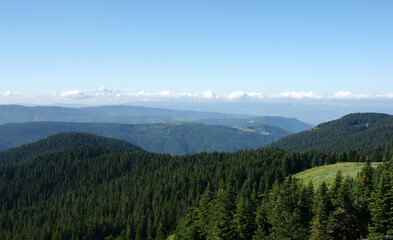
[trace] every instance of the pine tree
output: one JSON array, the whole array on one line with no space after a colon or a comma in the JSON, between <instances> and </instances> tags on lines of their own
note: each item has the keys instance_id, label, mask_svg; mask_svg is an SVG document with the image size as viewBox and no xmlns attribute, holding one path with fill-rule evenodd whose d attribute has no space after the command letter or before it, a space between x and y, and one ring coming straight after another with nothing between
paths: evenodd
<instances>
[{"instance_id":1,"label":"pine tree","mask_svg":"<svg viewBox=\"0 0 393 240\"><path fill-rule=\"evenodd\" d=\"M312 211L314 195L312 182L310 181L309 185L306 187L307 186L302 186L300 190L299 199L298 201L296 210L294 214L298 220L300 225L301 225L300 238L307 239L309 235L309 230L311 225L311 221L313 217L313 213Z\"/></svg>"},{"instance_id":2,"label":"pine tree","mask_svg":"<svg viewBox=\"0 0 393 240\"><path fill-rule=\"evenodd\" d=\"M220 239L225 240L234 239L238 239L238 237L234 220L234 216L236 209L236 195L232 188L229 184L226 189L222 191L222 189L218 190L217 195L212 214L213 222L214 226L213 231L213 239Z\"/></svg>"},{"instance_id":3,"label":"pine tree","mask_svg":"<svg viewBox=\"0 0 393 240\"><path fill-rule=\"evenodd\" d=\"M238 200L237 208L235 216L235 220L237 227L238 234L240 239L251 239L254 234L256 228L255 223L256 201L256 195L255 191L254 191L250 199L250 200L240 197L239 202Z\"/></svg>"},{"instance_id":4,"label":"pine tree","mask_svg":"<svg viewBox=\"0 0 393 240\"><path fill-rule=\"evenodd\" d=\"M375 192L372 196L371 209L371 221L369 229L370 236L386 235L388 232L391 233L393 228L393 200L392 179L388 168L385 168L380 176L379 182Z\"/></svg>"},{"instance_id":5,"label":"pine tree","mask_svg":"<svg viewBox=\"0 0 393 240\"><path fill-rule=\"evenodd\" d=\"M269 222L272 226L270 230L270 238L279 239L302 239L303 234L304 230L301 225L299 215L294 213L298 212L299 190L299 185L295 179L290 177L281 184L279 184L276 182L271 192L269 197L268 216Z\"/></svg>"},{"instance_id":6,"label":"pine tree","mask_svg":"<svg viewBox=\"0 0 393 240\"><path fill-rule=\"evenodd\" d=\"M332 204L328 194L328 190L327 186L325 182L324 183L323 181L318 190L316 198L315 215L312 227L311 235L311 239L316 239L320 240L329 238L327 229L327 225L330 213L332 209Z\"/></svg>"},{"instance_id":7,"label":"pine tree","mask_svg":"<svg viewBox=\"0 0 393 240\"><path fill-rule=\"evenodd\" d=\"M342 183L342 179L343 179L341 170L338 170L335 177L333 184L329 192L330 198L334 206L337 205L338 196L339 192L339 190L341 187Z\"/></svg>"},{"instance_id":8,"label":"pine tree","mask_svg":"<svg viewBox=\"0 0 393 240\"><path fill-rule=\"evenodd\" d=\"M155 240L166 240L167 229L166 228L165 224L162 222L160 222L156 232L156 235Z\"/></svg>"},{"instance_id":9,"label":"pine tree","mask_svg":"<svg viewBox=\"0 0 393 240\"><path fill-rule=\"evenodd\" d=\"M267 193L265 193L262 202L257 209L255 223L256 221L256 229L255 233L253 237L253 240L259 240L266 239L266 238L270 233L271 224L268 221L268 209L267 211L268 202Z\"/></svg>"},{"instance_id":10,"label":"pine tree","mask_svg":"<svg viewBox=\"0 0 393 240\"><path fill-rule=\"evenodd\" d=\"M337 198L335 206L335 210L330 214L328 225L328 232L331 239L341 239L345 240L352 239L356 239L359 237L356 232L355 219L355 209L353 205L353 200L351 194L351 181L348 177L342 184L338 191Z\"/></svg>"}]
</instances>

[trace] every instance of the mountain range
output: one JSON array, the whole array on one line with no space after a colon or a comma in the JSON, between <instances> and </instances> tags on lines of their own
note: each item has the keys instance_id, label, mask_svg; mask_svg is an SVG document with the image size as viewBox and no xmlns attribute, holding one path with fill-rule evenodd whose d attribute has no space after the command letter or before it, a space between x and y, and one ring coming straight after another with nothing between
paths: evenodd
<instances>
[{"instance_id":1,"label":"mountain range","mask_svg":"<svg viewBox=\"0 0 393 240\"><path fill-rule=\"evenodd\" d=\"M254 123L243 127L233 127L217 125L209 125L185 122L145 124L94 123L52 122L31 122L27 123L13 123L0 125L0 150L4 150L39 140L52 135L64 132L81 132L90 133L102 136L121 139L135 144L148 151L159 153L169 153L173 155L187 154L201 152L224 151L231 152L243 149L255 149L266 145L290 134L290 132L274 126Z\"/></svg>"},{"instance_id":2,"label":"mountain range","mask_svg":"<svg viewBox=\"0 0 393 240\"><path fill-rule=\"evenodd\" d=\"M121 106L123 105L111 106L85 107L75 108L51 106L36 106L32 107L17 105L0 105L0 124L45 121L68 122L89 122L112 123L138 124L142 123L175 122L195 122L213 125L240 126L253 122L262 123L273 125L289 131L293 133L312 128L312 125L302 122L294 118L290 118L266 116L261 117L256 115L234 114L211 112L177 110L157 108L133 106Z\"/></svg>"}]
</instances>

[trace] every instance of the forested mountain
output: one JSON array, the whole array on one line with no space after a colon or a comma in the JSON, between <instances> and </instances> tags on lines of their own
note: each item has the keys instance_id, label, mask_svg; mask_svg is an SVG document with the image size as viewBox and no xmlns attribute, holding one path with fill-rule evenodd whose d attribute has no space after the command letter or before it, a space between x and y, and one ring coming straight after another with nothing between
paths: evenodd
<instances>
[{"instance_id":1,"label":"forested mountain","mask_svg":"<svg viewBox=\"0 0 393 240\"><path fill-rule=\"evenodd\" d=\"M108 149L116 150L126 152L145 151L137 146L129 142L112 138L108 138L91 134L85 133L70 132L68 133L62 133L46 138L34 143L24 145L1 152L0 153L0 165L4 165L16 163L27 160L42 154L55 151L82 146L98 147L101 146Z\"/></svg>"},{"instance_id":2,"label":"forested mountain","mask_svg":"<svg viewBox=\"0 0 393 240\"><path fill-rule=\"evenodd\" d=\"M173 232L177 239L210 239L214 236L223 239L261 239L267 236L271 239L306 239L310 236L321 239L352 231L347 239L355 239L360 236L390 233L390 225L379 225L391 216L391 174L390 165L383 166L380 170L365 169L359 181L338 180L334 191L321 187L315 195L313 188L301 186L297 181L290 178L282 183L285 177L311 167L343 161L358 161L392 159L393 150L391 143L369 152L350 151L341 153L313 151L299 153L267 148L229 153L200 153L192 155L174 156L144 152L124 153L104 147L77 147L43 154L18 164L0 167L0 239L164 239ZM380 215L376 206L384 206L385 215ZM322 237L316 237L321 231Z\"/></svg>"},{"instance_id":3,"label":"forested mountain","mask_svg":"<svg viewBox=\"0 0 393 240\"><path fill-rule=\"evenodd\" d=\"M389 142L393 139L393 116L391 115L378 113L355 113L344 116L340 119L321 124L310 130L288 136L270 145L271 146L280 148L291 151L302 151L312 149L339 151L352 149L357 150L366 150L371 149L379 145Z\"/></svg>"},{"instance_id":4,"label":"forested mountain","mask_svg":"<svg viewBox=\"0 0 393 240\"><path fill-rule=\"evenodd\" d=\"M192 153L207 151L224 151L231 152L243 149L253 149L264 146L281 138L290 134L288 132L273 126L259 126L259 128L251 126L238 128L214 125L207 125L195 123L173 123L139 124L135 125L127 124L103 123L72 123L50 122L31 122L29 123L19 123L0 125L0 150L4 150L24 144L30 143L55 134L63 132L86 132L108 137L121 139L135 144L148 151L159 153L181 154Z\"/></svg>"}]
</instances>

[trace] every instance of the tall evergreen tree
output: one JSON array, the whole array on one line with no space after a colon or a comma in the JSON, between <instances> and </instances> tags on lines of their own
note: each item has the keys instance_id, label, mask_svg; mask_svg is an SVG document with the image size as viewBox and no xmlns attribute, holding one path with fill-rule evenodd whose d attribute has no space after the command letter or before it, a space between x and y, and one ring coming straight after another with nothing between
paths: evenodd
<instances>
[{"instance_id":1,"label":"tall evergreen tree","mask_svg":"<svg viewBox=\"0 0 393 240\"><path fill-rule=\"evenodd\" d=\"M384 168L380 177L378 185L375 192L372 196L371 209L371 222L369 228L370 236L376 236L389 234L393 233L393 200L392 179L391 174L388 168Z\"/></svg>"},{"instance_id":2,"label":"tall evergreen tree","mask_svg":"<svg viewBox=\"0 0 393 240\"><path fill-rule=\"evenodd\" d=\"M315 215L312 227L311 235L311 239L316 240L328 239L329 238L327 226L328 221L330 213L332 209L332 204L328 193L328 189L326 183L324 182L323 181L319 188L316 196L315 209Z\"/></svg>"},{"instance_id":3,"label":"tall evergreen tree","mask_svg":"<svg viewBox=\"0 0 393 240\"><path fill-rule=\"evenodd\" d=\"M231 185L228 185L226 189L222 191L222 189L218 190L212 213L212 217L213 231L213 237L207 239L218 239L225 240L234 239L238 239L238 236L235 223L234 221L234 217L236 209L236 195Z\"/></svg>"},{"instance_id":4,"label":"tall evergreen tree","mask_svg":"<svg viewBox=\"0 0 393 240\"><path fill-rule=\"evenodd\" d=\"M239 235L239 239L251 239L256 229L255 220L256 214L255 216L257 202L255 190L251 196L250 200L240 197L239 201L238 201L236 213L235 217L235 221L237 226L237 230Z\"/></svg>"},{"instance_id":5,"label":"tall evergreen tree","mask_svg":"<svg viewBox=\"0 0 393 240\"><path fill-rule=\"evenodd\" d=\"M355 209L353 205L353 201L351 189L351 181L348 177L341 185L338 190L337 199L335 202L334 210L330 215L328 225L327 225L329 237L332 239L341 239L345 240L356 239L359 237L356 230L355 221Z\"/></svg>"}]
</instances>

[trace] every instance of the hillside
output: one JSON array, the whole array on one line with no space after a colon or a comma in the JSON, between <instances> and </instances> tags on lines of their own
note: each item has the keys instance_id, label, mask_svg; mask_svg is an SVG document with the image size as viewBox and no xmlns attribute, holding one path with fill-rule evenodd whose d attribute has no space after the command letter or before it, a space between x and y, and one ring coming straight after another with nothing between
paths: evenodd
<instances>
[{"instance_id":1,"label":"hillside","mask_svg":"<svg viewBox=\"0 0 393 240\"><path fill-rule=\"evenodd\" d=\"M326 186L331 186L335 179L336 175L339 170L342 172L342 177L348 177L352 178L356 177L359 172L361 171L365 164L364 162L343 162L338 163L316 167L309 169L303 171L293 175L293 177L302 180L303 184L307 184L311 181L315 189L317 189L319 185L324 182L328 185ZM380 164L380 162L375 162L371 164L374 168Z\"/></svg>"},{"instance_id":2,"label":"hillside","mask_svg":"<svg viewBox=\"0 0 393 240\"><path fill-rule=\"evenodd\" d=\"M288 136L270 145L270 146L280 148L291 151L303 151L311 149L335 151L339 151L352 149L357 150L368 150L385 143L390 142L393 138L393 116L391 115L378 113L354 113L345 116L340 119L324 123L321 124L310 130Z\"/></svg>"},{"instance_id":3,"label":"hillside","mask_svg":"<svg viewBox=\"0 0 393 240\"><path fill-rule=\"evenodd\" d=\"M213 125L207 125L195 123L169 123L147 124L138 124L134 125L128 124L102 123L72 123L50 122L31 122L29 123L19 123L0 125L0 150L4 150L24 144L30 143L55 134L63 132L86 132L102 136L121 139L135 144L148 151L159 153L169 153L175 155L200 152L224 151L231 152L243 149L253 149L264 146L281 138L288 135L288 132L273 126L266 127L263 132L250 128L245 127L241 128Z\"/></svg>"},{"instance_id":4,"label":"hillside","mask_svg":"<svg viewBox=\"0 0 393 240\"><path fill-rule=\"evenodd\" d=\"M337 154L312 151L297 153L268 148L231 153L217 152L178 156L145 152L125 152L115 151L108 148L83 146L50 152L15 165L0 166L0 239L139 239L162 239L174 232L179 239L195 239L187 236L198 234L213 237L217 233L221 235L226 231L232 235L229 239L250 239L250 235L257 234L275 239L284 239L298 234L295 239L309 239L310 227L308 223L313 217L312 207L314 190L306 190L294 181L284 180L288 176L312 167L311 163L320 164L337 162ZM362 234L367 233L368 218L359 218L359 224L351 224L363 231L350 239L357 239ZM381 148L381 154L392 158L390 149ZM350 202L357 210L363 205ZM299 212L308 214L306 216L292 213ZM257 231L261 227L265 227L267 231ZM289 222L282 221L292 215ZM359 159L359 153L355 153L355 159ZM284 226L276 225L280 222L285 222ZM301 201L309 204L297 204ZM386 176L379 173L375 176ZM247 220L243 225L244 216Z\"/></svg>"},{"instance_id":5,"label":"hillside","mask_svg":"<svg viewBox=\"0 0 393 240\"><path fill-rule=\"evenodd\" d=\"M30 159L42 154L55 151L83 146L98 147L126 152L145 151L139 147L135 145L125 141L112 138L108 138L91 134L85 133L69 132L67 133L62 133L51 136L34 143L24 145L4 151L0 152L0 165L4 165L16 163Z\"/></svg>"}]
</instances>

